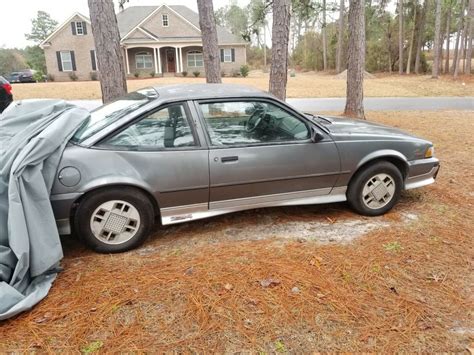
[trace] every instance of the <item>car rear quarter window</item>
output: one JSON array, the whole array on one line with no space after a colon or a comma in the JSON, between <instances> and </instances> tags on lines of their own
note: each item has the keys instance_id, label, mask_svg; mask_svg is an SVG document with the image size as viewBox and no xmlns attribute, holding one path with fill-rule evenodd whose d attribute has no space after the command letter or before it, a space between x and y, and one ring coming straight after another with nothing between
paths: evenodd
<instances>
[{"instance_id":1,"label":"car rear quarter window","mask_svg":"<svg viewBox=\"0 0 474 355\"><path fill-rule=\"evenodd\" d=\"M72 138L71 141L79 144L91 137L106 127L150 102L158 97L157 92L152 88L146 88L126 95L108 104L102 106L91 112L90 117L81 125Z\"/></svg>"},{"instance_id":2,"label":"car rear quarter window","mask_svg":"<svg viewBox=\"0 0 474 355\"><path fill-rule=\"evenodd\" d=\"M191 147L196 146L196 141L194 137L184 105L180 103L167 106L155 112L146 115L142 118L116 134L100 143L99 147L110 148L119 148L137 150L156 150Z\"/></svg>"}]
</instances>

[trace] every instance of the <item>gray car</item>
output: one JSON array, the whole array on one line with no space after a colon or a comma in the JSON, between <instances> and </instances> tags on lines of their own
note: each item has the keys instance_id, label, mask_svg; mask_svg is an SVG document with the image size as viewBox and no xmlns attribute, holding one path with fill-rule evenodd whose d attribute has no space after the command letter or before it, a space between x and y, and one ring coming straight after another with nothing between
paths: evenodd
<instances>
[{"instance_id":1,"label":"gray car","mask_svg":"<svg viewBox=\"0 0 474 355\"><path fill-rule=\"evenodd\" d=\"M403 189L412 189L433 183L439 169L439 161L434 156L433 143L393 128L365 121L303 114L265 92L242 86L219 84L201 84L147 88L133 93L95 110L74 135L64 152L51 196L54 211L61 234L76 233L93 249L99 252L121 252L137 246L148 236L157 218L165 226L242 210L274 206L302 205L348 201L351 207L360 214L374 216L383 214L395 205Z\"/></svg>"}]
</instances>

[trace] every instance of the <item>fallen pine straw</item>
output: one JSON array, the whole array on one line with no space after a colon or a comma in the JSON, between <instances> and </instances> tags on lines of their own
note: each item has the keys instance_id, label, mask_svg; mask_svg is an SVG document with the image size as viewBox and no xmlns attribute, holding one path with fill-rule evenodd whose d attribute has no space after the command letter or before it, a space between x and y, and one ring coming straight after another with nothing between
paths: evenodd
<instances>
[{"instance_id":1,"label":"fallen pine straw","mask_svg":"<svg viewBox=\"0 0 474 355\"><path fill-rule=\"evenodd\" d=\"M473 132L473 113L438 112L434 113L390 113L373 115L378 121L398 125L434 140L443 166L437 184L425 189L405 193L400 205L385 218L402 222L401 213L410 211L419 217L416 221L376 230L350 244L324 244L267 238L262 240L232 240L222 237L225 226L235 222L252 234L252 225L269 216L278 223L327 217L335 223L348 213L346 206L305 207L261 210L168 228L139 250L119 255L96 255L69 241L66 246L65 271L61 273L48 297L30 312L0 325L0 351L81 352L149 352L153 351L210 352L263 351L267 352L350 351L404 352L465 351L472 340L472 262L474 254L472 249L474 166L470 142Z\"/></svg>"}]
</instances>

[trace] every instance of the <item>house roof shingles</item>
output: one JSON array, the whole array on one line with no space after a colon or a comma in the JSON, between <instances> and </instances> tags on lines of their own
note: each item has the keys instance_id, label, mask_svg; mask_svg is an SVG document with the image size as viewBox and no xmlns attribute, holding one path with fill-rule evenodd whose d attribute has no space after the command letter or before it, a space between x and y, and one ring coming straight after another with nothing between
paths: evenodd
<instances>
[{"instance_id":1,"label":"house roof shingles","mask_svg":"<svg viewBox=\"0 0 474 355\"><path fill-rule=\"evenodd\" d=\"M117 20L121 39L132 30L142 21L160 6L134 6L129 7L117 14ZM199 15L195 12L187 7L182 5L166 5L199 29ZM244 40L238 36L234 35L225 28L221 26L217 26L218 40L219 44L247 44ZM178 37L162 37L156 34L152 34L159 39L167 40L174 39L183 39ZM194 38L195 41L198 37Z\"/></svg>"}]
</instances>

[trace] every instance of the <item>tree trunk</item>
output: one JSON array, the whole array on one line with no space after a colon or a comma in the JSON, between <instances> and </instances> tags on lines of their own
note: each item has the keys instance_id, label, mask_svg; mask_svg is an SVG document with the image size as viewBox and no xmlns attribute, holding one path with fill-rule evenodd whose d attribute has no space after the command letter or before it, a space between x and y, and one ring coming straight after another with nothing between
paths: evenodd
<instances>
[{"instance_id":1,"label":"tree trunk","mask_svg":"<svg viewBox=\"0 0 474 355\"><path fill-rule=\"evenodd\" d=\"M439 69L440 63L439 59L440 59L439 55L440 39L441 17L441 0L436 0L435 24L434 45L434 61L432 67L432 78L438 79L439 75Z\"/></svg>"},{"instance_id":2,"label":"tree trunk","mask_svg":"<svg viewBox=\"0 0 474 355\"><path fill-rule=\"evenodd\" d=\"M201 31L203 47L203 56L206 75L206 83L221 83L220 60L216 27L212 0L197 0L199 16L199 22Z\"/></svg>"},{"instance_id":3,"label":"tree trunk","mask_svg":"<svg viewBox=\"0 0 474 355\"><path fill-rule=\"evenodd\" d=\"M463 28L461 36L461 39L459 51L457 58L457 63L453 74L454 78L457 78L459 74L461 63L461 58L463 58L464 46L464 39L466 30L467 29Z\"/></svg>"},{"instance_id":4,"label":"tree trunk","mask_svg":"<svg viewBox=\"0 0 474 355\"><path fill-rule=\"evenodd\" d=\"M288 65L288 46L289 32L290 12L291 0L273 0L273 16L272 39L271 66L270 72L269 91L274 95L281 100L285 100L286 96L287 73Z\"/></svg>"},{"instance_id":5,"label":"tree trunk","mask_svg":"<svg viewBox=\"0 0 474 355\"><path fill-rule=\"evenodd\" d=\"M468 43L469 34L468 36L469 28L469 16L466 18L465 19L464 34L463 39L464 37L463 44L462 56L463 60L463 67L462 69L464 75L466 72L466 60ZM468 10L469 12L469 7Z\"/></svg>"},{"instance_id":6,"label":"tree trunk","mask_svg":"<svg viewBox=\"0 0 474 355\"><path fill-rule=\"evenodd\" d=\"M421 52L423 43L424 35L424 29L426 21L426 16L428 9L429 4L429 0L425 0L421 16L420 23L417 35L416 53L415 64L414 70L416 74L420 74L419 73L421 58Z\"/></svg>"},{"instance_id":7,"label":"tree trunk","mask_svg":"<svg viewBox=\"0 0 474 355\"><path fill-rule=\"evenodd\" d=\"M103 103L109 102L127 93L127 84L123 57L120 45L120 37L113 2L112 0L104 0L100 1L88 0L92 31L94 39L99 72Z\"/></svg>"},{"instance_id":8,"label":"tree trunk","mask_svg":"<svg viewBox=\"0 0 474 355\"><path fill-rule=\"evenodd\" d=\"M322 34L323 54L323 69L325 72L328 68L327 67L327 46L326 19L326 0L322 0L322 17L323 15L322 24Z\"/></svg>"},{"instance_id":9,"label":"tree trunk","mask_svg":"<svg viewBox=\"0 0 474 355\"><path fill-rule=\"evenodd\" d=\"M406 73L409 74L410 74L411 65L412 59L412 53L415 40L416 18L417 20L417 1L415 1L414 4L414 11L413 22L413 26L410 43L408 55L407 66Z\"/></svg>"},{"instance_id":10,"label":"tree trunk","mask_svg":"<svg viewBox=\"0 0 474 355\"><path fill-rule=\"evenodd\" d=\"M344 114L347 116L365 119L363 103L363 84L365 64L365 13L364 0L350 0L349 13L349 32L348 55L347 87L346 96L346 104Z\"/></svg>"},{"instance_id":11,"label":"tree trunk","mask_svg":"<svg viewBox=\"0 0 474 355\"><path fill-rule=\"evenodd\" d=\"M264 67L266 73L267 63L267 52L266 35L266 26L264 22L263 27L263 40L264 44L263 49Z\"/></svg>"},{"instance_id":12,"label":"tree trunk","mask_svg":"<svg viewBox=\"0 0 474 355\"><path fill-rule=\"evenodd\" d=\"M468 13L469 22L468 39L468 43L466 57L466 73L471 76L471 66L472 56L473 46L474 24L474 0L470 0L469 12Z\"/></svg>"},{"instance_id":13,"label":"tree trunk","mask_svg":"<svg viewBox=\"0 0 474 355\"><path fill-rule=\"evenodd\" d=\"M458 66L459 60L459 48L462 29L463 19L464 10L465 6L465 0L461 0L461 12L458 20L457 29L456 39L454 53L453 64L452 69L453 73L456 72Z\"/></svg>"},{"instance_id":14,"label":"tree trunk","mask_svg":"<svg viewBox=\"0 0 474 355\"><path fill-rule=\"evenodd\" d=\"M441 30L441 23L443 19L441 17L440 27L440 31L439 48L439 52L438 69L438 73L441 73L443 65L442 66L443 60L443 46L444 38L443 34Z\"/></svg>"},{"instance_id":15,"label":"tree trunk","mask_svg":"<svg viewBox=\"0 0 474 355\"><path fill-rule=\"evenodd\" d=\"M344 5L345 0L340 0L340 12L338 24L338 36L337 43L336 64L336 72L339 73L342 71L342 54L343 50L344 30L344 11L345 3Z\"/></svg>"},{"instance_id":16,"label":"tree trunk","mask_svg":"<svg viewBox=\"0 0 474 355\"><path fill-rule=\"evenodd\" d=\"M399 69L399 75L403 74L403 61L404 51L403 44L404 40L403 29L403 0L399 0L398 6L399 22L399 61L398 65Z\"/></svg>"},{"instance_id":17,"label":"tree trunk","mask_svg":"<svg viewBox=\"0 0 474 355\"><path fill-rule=\"evenodd\" d=\"M447 41L446 46L446 56L444 70L445 73L449 73L450 63L449 65L450 55L450 33L451 17L452 7L448 6L447 12L446 23L446 28L445 37Z\"/></svg>"}]
</instances>

